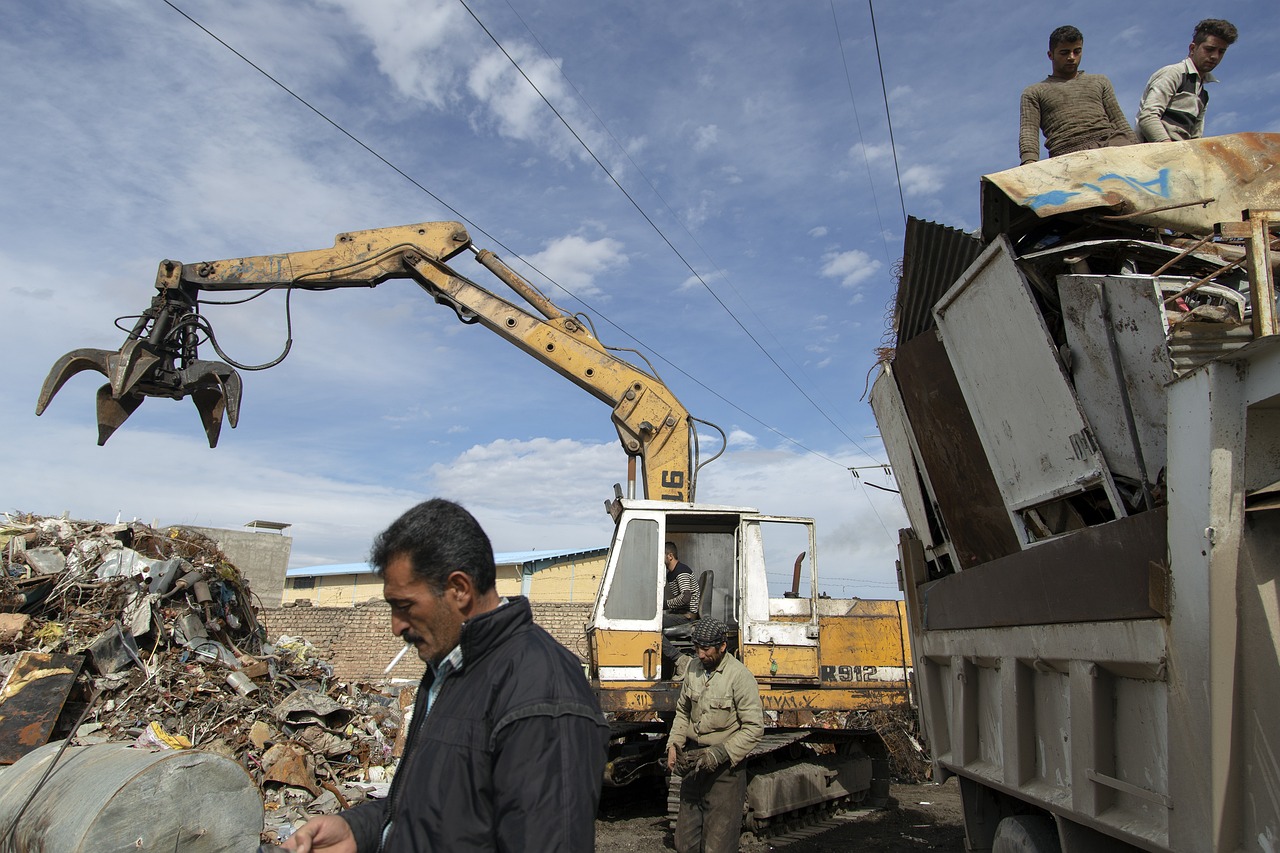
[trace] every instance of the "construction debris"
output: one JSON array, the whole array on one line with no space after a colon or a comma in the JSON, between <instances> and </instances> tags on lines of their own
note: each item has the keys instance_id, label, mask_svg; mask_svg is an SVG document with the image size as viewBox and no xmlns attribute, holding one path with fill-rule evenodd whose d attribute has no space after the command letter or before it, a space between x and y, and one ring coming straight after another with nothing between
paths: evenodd
<instances>
[{"instance_id":1,"label":"construction debris","mask_svg":"<svg viewBox=\"0 0 1280 853\"><path fill-rule=\"evenodd\" d=\"M10 764L50 740L69 738L73 746L119 742L156 750L195 748L239 762L259 787L267 812L265 841L282 839L311 812L332 812L370 796L384 796L400 751L395 748L411 698L390 684L341 683L303 638L279 637L271 643L245 578L207 535L181 528L156 529L141 523L108 524L10 513L0 519L0 764ZM3 741L6 730L35 723L21 743ZM29 686L43 671L47 684L38 697Z\"/></svg>"}]
</instances>

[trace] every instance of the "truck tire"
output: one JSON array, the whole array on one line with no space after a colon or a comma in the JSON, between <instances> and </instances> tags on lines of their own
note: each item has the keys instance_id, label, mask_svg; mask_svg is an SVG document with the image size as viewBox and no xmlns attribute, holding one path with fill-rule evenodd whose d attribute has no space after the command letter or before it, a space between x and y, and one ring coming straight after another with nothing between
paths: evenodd
<instances>
[{"instance_id":1,"label":"truck tire","mask_svg":"<svg viewBox=\"0 0 1280 853\"><path fill-rule=\"evenodd\" d=\"M1038 815L1015 815L1002 818L996 829L991 849L993 853L1061 853L1056 826L1051 818Z\"/></svg>"}]
</instances>

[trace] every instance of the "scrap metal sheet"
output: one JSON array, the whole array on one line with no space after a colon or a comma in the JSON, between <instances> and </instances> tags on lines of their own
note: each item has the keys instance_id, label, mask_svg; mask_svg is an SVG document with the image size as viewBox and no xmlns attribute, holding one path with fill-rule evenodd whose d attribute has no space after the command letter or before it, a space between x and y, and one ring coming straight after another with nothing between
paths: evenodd
<instances>
[{"instance_id":1,"label":"scrap metal sheet","mask_svg":"<svg viewBox=\"0 0 1280 853\"><path fill-rule=\"evenodd\" d=\"M984 176L984 235L991 239L987 222L1007 221L1009 205L1025 208L1041 219L1059 214L1102 208L1101 214L1134 214L1129 222L1194 234L1210 234L1218 222L1239 221L1244 209L1275 208L1280 197L1280 133L1245 133L1177 142L1143 144L1079 152L1048 159Z\"/></svg>"},{"instance_id":2,"label":"scrap metal sheet","mask_svg":"<svg viewBox=\"0 0 1280 853\"><path fill-rule=\"evenodd\" d=\"M24 755L47 742L83 663L83 657L79 655L45 654L24 651L0 690L0 765L12 764Z\"/></svg>"},{"instance_id":3,"label":"scrap metal sheet","mask_svg":"<svg viewBox=\"0 0 1280 853\"><path fill-rule=\"evenodd\" d=\"M947 353L1006 507L1012 512L1081 492L1095 483L1105 487L1116 517L1124 516L1103 460L1094 443L1074 392L1061 367L1056 348L1025 277L1016 264L1007 238L994 241L933 309Z\"/></svg>"}]
</instances>

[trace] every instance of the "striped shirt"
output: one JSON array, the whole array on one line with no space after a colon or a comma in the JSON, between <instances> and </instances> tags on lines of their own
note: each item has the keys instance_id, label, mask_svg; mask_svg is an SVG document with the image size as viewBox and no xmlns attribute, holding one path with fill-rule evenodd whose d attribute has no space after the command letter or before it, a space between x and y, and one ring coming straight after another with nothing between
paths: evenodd
<instances>
[{"instance_id":1,"label":"striped shirt","mask_svg":"<svg viewBox=\"0 0 1280 853\"><path fill-rule=\"evenodd\" d=\"M700 602L700 594L696 583L689 567L682 563L677 563L674 576L668 574L668 579L664 588L664 600L665 608L668 612L697 614Z\"/></svg>"}]
</instances>

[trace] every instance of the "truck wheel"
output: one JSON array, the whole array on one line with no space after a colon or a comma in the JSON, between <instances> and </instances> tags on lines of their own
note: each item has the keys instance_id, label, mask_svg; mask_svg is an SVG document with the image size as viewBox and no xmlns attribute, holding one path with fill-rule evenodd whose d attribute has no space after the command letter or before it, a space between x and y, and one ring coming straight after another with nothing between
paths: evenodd
<instances>
[{"instance_id":1,"label":"truck wheel","mask_svg":"<svg viewBox=\"0 0 1280 853\"><path fill-rule=\"evenodd\" d=\"M991 849L993 853L1060 853L1061 850L1055 825L1051 818L1038 815L1014 815L1003 818L996 829Z\"/></svg>"}]
</instances>

